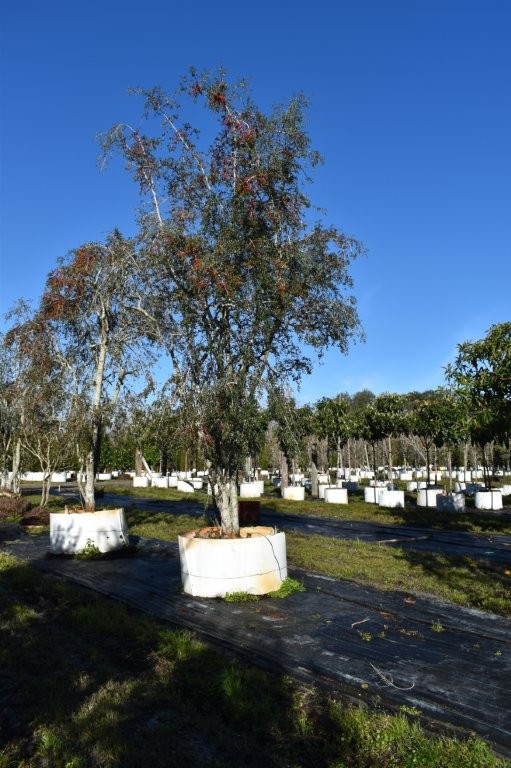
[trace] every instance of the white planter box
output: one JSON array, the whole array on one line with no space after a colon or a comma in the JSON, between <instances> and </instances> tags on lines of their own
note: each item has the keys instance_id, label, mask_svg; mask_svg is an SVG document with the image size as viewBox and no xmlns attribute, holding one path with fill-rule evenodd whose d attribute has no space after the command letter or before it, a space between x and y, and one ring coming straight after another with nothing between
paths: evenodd
<instances>
[{"instance_id":1,"label":"white planter box","mask_svg":"<svg viewBox=\"0 0 511 768\"><path fill-rule=\"evenodd\" d=\"M407 491L410 492L416 491L422 489L426 489L428 484L424 481L412 481L407 483Z\"/></svg>"},{"instance_id":2,"label":"white planter box","mask_svg":"<svg viewBox=\"0 0 511 768\"><path fill-rule=\"evenodd\" d=\"M502 496L507 496L511 495L511 485L503 485L500 490L501 490Z\"/></svg>"},{"instance_id":3,"label":"white planter box","mask_svg":"<svg viewBox=\"0 0 511 768\"><path fill-rule=\"evenodd\" d=\"M240 528L240 538L232 539L216 539L194 538L194 531L178 537L183 587L185 594L201 597L225 597L227 593L244 592L251 594L264 594L278 590L287 575L287 560L285 534L281 532L275 534L272 528L261 526Z\"/></svg>"},{"instance_id":4,"label":"white planter box","mask_svg":"<svg viewBox=\"0 0 511 768\"><path fill-rule=\"evenodd\" d=\"M331 487L329 484L325 483L319 483L318 486L318 498L322 500L324 500L325 492L326 488Z\"/></svg>"},{"instance_id":5,"label":"white planter box","mask_svg":"<svg viewBox=\"0 0 511 768\"><path fill-rule=\"evenodd\" d=\"M463 493L455 493L446 495L440 494L436 496L436 506L439 511L452 512L460 512L465 510L465 497Z\"/></svg>"},{"instance_id":6,"label":"white planter box","mask_svg":"<svg viewBox=\"0 0 511 768\"><path fill-rule=\"evenodd\" d=\"M329 483L329 476L326 474L320 473L322 474L318 474L318 484L328 485Z\"/></svg>"},{"instance_id":7,"label":"white planter box","mask_svg":"<svg viewBox=\"0 0 511 768\"><path fill-rule=\"evenodd\" d=\"M189 493L193 493L194 489L192 485L188 482L184 480L178 479L177 484L177 490L181 492Z\"/></svg>"},{"instance_id":8,"label":"white planter box","mask_svg":"<svg viewBox=\"0 0 511 768\"><path fill-rule=\"evenodd\" d=\"M491 490L489 491L477 491L475 494L475 506L477 509L492 510L499 510L503 508L502 499L502 494L500 490Z\"/></svg>"},{"instance_id":9,"label":"white planter box","mask_svg":"<svg viewBox=\"0 0 511 768\"><path fill-rule=\"evenodd\" d=\"M380 489L370 486L364 488L364 499L366 503L373 503L378 504Z\"/></svg>"},{"instance_id":10,"label":"white planter box","mask_svg":"<svg viewBox=\"0 0 511 768\"><path fill-rule=\"evenodd\" d=\"M303 501L305 498L305 488L302 486L288 486L287 488L281 489L282 498L289 500L299 501Z\"/></svg>"},{"instance_id":11,"label":"white planter box","mask_svg":"<svg viewBox=\"0 0 511 768\"><path fill-rule=\"evenodd\" d=\"M51 476L51 482L54 483L63 483L67 482L67 473L65 472L54 472Z\"/></svg>"},{"instance_id":12,"label":"white planter box","mask_svg":"<svg viewBox=\"0 0 511 768\"><path fill-rule=\"evenodd\" d=\"M204 482L202 477L200 478L196 478L192 479L191 483L193 487L194 490L202 490Z\"/></svg>"},{"instance_id":13,"label":"white planter box","mask_svg":"<svg viewBox=\"0 0 511 768\"><path fill-rule=\"evenodd\" d=\"M162 488L168 488L169 486L169 478L167 477L153 477L151 480L151 484L153 487Z\"/></svg>"},{"instance_id":14,"label":"white planter box","mask_svg":"<svg viewBox=\"0 0 511 768\"><path fill-rule=\"evenodd\" d=\"M150 483L149 477L145 476L136 476L134 477L133 478L133 487L135 488L142 487L140 488L149 487Z\"/></svg>"},{"instance_id":15,"label":"white planter box","mask_svg":"<svg viewBox=\"0 0 511 768\"><path fill-rule=\"evenodd\" d=\"M260 497L261 493L259 482L244 482L240 484L239 491L239 496L242 498L255 498Z\"/></svg>"},{"instance_id":16,"label":"white planter box","mask_svg":"<svg viewBox=\"0 0 511 768\"><path fill-rule=\"evenodd\" d=\"M326 503L348 504L348 491L346 488L334 487L326 487L324 494L324 499Z\"/></svg>"},{"instance_id":17,"label":"white planter box","mask_svg":"<svg viewBox=\"0 0 511 768\"><path fill-rule=\"evenodd\" d=\"M102 510L94 512L84 512L50 513L50 551L54 554L76 554L82 552L88 545L96 547L102 553L121 549L129 544L129 534L124 509L120 508L112 510Z\"/></svg>"},{"instance_id":18,"label":"white planter box","mask_svg":"<svg viewBox=\"0 0 511 768\"><path fill-rule=\"evenodd\" d=\"M402 481L411 481L413 476L412 471L403 471L399 473L399 480Z\"/></svg>"},{"instance_id":19,"label":"white planter box","mask_svg":"<svg viewBox=\"0 0 511 768\"><path fill-rule=\"evenodd\" d=\"M404 491L383 489L379 490L378 503L379 507L392 508L404 508Z\"/></svg>"},{"instance_id":20,"label":"white planter box","mask_svg":"<svg viewBox=\"0 0 511 768\"><path fill-rule=\"evenodd\" d=\"M176 475L172 475L168 477L168 487L171 488L177 488L178 483L178 479Z\"/></svg>"},{"instance_id":21,"label":"white planter box","mask_svg":"<svg viewBox=\"0 0 511 768\"><path fill-rule=\"evenodd\" d=\"M97 477L98 481L108 481L112 480L112 473L98 473Z\"/></svg>"},{"instance_id":22,"label":"white planter box","mask_svg":"<svg viewBox=\"0 0 511 768\"><path fill-rule=\"evenodd\" d=\"M442 490L438 488L431 488L427 489L422 489L418 490L417 499L417 507L426 507L437 508L437 496L442 495Z\"/></svg>"}]
</instances>

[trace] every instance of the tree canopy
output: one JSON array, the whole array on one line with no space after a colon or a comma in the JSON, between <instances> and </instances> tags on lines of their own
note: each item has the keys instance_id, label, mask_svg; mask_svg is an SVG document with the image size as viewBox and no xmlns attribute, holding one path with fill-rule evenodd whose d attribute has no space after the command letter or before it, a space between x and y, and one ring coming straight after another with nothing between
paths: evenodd
<instances>
[{"instance_id":1,"label":"tree canopy","mask_svg":"<svg viewBox=\"0 0 511 768\"><path fill-rule=\"evenodd\" d=\"M160 340L172 359L174 393L200 440L218 496L224 531L235 534L238 528L235 471L249 447L257 421L257 405L262 389L299 377L312 369L312 355L334 344L343 354L361 331L348 266L364 250L357 241L329 225L311 219L312 206L305 187L319 156L312 148L305 126L306 102L300 96L265 113L254 104L245 83L230 84L223 72L200 75L193 70L172 96L157 88L137 92L145 99L145 116L153 134L119 123L103 136L103 148L120 152L140 188L144 202L140 216L139 267L147 289L144 310L158 328ZM192 126L193 111L199 115Z\"/></svg>"}]
</instances>

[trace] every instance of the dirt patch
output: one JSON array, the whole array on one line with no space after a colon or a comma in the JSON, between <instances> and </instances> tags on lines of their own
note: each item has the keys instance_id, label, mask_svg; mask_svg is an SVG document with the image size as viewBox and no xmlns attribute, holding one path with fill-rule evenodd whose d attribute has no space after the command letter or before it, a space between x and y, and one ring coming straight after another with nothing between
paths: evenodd
<instances>
[{"instance_id":1,"label":"dirt patch","mask_svg":"<svg viewBox=\"0 0 511 768\"><path fill-rule=\"evenodd\" d=\"M35 525L49 525L49 512L46 508L35 507L27 500L20 496L7 498L0 498L0 522L11 520L18 517L18 522L22 525L26 526Z\"/></svg>"}]
</instances>

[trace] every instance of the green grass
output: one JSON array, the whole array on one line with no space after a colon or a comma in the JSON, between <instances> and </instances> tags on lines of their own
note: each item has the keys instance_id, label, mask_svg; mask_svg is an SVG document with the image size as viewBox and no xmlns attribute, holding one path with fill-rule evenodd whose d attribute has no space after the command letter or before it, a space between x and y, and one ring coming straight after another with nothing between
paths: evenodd
<instances>
[{"instance_id":1,"label":"green grass","mask_svg":"<svg viewBox=\"0 0 511 768\"><path fill-rule=\"evenodd\" d=\"M487 561L473 558L421 552L381 546L377 544L306 535L297 532L286 534L288 564L340 579L347 579L383 590L406 591L415 594L428 594L454 604L476 608L505 616L511 616L511 571L506 567L495 567Z\"/></svg>"},{"instance_id":2,"label":"green grass","mask_svg":"<svg viewBox=\"0 0 511 768\"><path fill-rule=\"evenodd\" d=\"M406 768L418 765L427 768L510 768L511 763L495 756L487 744L476 738L455 739L445 734L428 735L418 711L405 708L397 714L347 705L310 686L300 685L283 676L263 672L217 651L188 631L173 630L147 616L57 578L40 574L11 556L0 553L0 768L127 768L175 766L200 766L206 768L285 768Z\"/></svg>"}]
</instances>

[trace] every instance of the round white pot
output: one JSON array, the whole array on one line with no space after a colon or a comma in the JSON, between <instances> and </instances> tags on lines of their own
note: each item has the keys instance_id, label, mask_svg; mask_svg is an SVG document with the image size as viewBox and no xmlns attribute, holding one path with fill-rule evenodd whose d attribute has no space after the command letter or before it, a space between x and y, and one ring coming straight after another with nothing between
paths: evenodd
<instances>
[{"instance_id":1,"label":"round white pot","mask_svg":"<svg viewBox=\"0 0 511 768\"><path fill-rule=\"evenodd\" d=\"M442 491L438 488L428 488L424 489L419 489L417 495L417 507L428 507L437 508L437 496L441 495Z\"/></svg>"},{"instance_id":2,"label":"round white pot","mask_svg":"<svg viewBox=\"0 0 511 768\"><path fill-rule=\"evenodd\" d=\"M348 491L346 488L338 487L326 487L324 494L324 499L326 503L348 504Z\"/></svg>"},{"instance_id":3,"label":"round white pot","mask_svg":"<svg viewBox=\"0 0 511 768\"><path fill-rule=\"evenodd\" d=\"M203 478L195 478L191 480L191 484L194 490L202 490L203 486L204 483Z\"/></svg>"},{"instance_id":4,"label":"round white pot","mask_svg":"<svg viewBox=\"0 0 511 768\"><path fill-rule=\"evenodd\" d=\"M305 488L302 486L288 486L287 488L281 489L282 498L289 500L302 501L305 499Z\"/></svg>"},{"instance_id":5,"label":"round white pot","mask_svg":"<svg viewBox=\"0 0 511 768\"><path fill-rule=\"evenodd\" d=\"M100 510L93 512L78 512L50 513L50 551L54 554L76 554L82 552L88 546L93 546L103 553L121 549L129 544L129 534L124 509L120 508L111 510Z\"/></svg>"},{"instance_id":6,"label":"round white pot","mask_svg":"<svg viewBox=\"0 0 511 768\"><path fill-rule=\"evenodd\" d=\"M389 508L404 508L404 491L397 490L393 490L381 489L378 496L378 505L382 507Z\"/></svg>"},{"instance_id":7,"label":"round white pot","mask_svg":"<svg viewBox=\"0 0 511 768\"><path fill-rule=\"evenodd\" d=\"M201 597L225 597L227 593L244 592L251 594L265 594L278 590L287 576L286 540L283 532L275 533L273 528L262 526L240 528L240 538L230 539L198 538L193 530L178 537L183 587L185 594Z\"/></svg>"},{"instance_id":8,"label":"round white pot","mask_svg":"<svg viewBox=\"0 0 511 768\"><path fill-rule=\"evenodd\" d=\"M503 508L502 499L502 494L501 490L491 490L489 491L477 491L475 494L475 506L477 509L494 510L499 510Z\"/></svg>"},{"instance_id":9,"label":"round white pot","mask_svg":"<svg viewBox=\"0 0 511 768\"><path fill-rule=\"evenodd\" d=\"M464 511L465 507L465 497L463 493L455 493L446 495L438 494L436 498L436 506L438 511L453 512L457 512Z\"/></svg>"}]
</instances>

